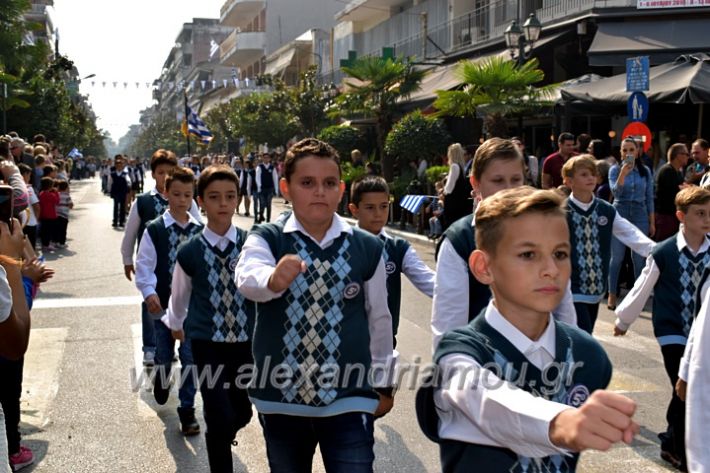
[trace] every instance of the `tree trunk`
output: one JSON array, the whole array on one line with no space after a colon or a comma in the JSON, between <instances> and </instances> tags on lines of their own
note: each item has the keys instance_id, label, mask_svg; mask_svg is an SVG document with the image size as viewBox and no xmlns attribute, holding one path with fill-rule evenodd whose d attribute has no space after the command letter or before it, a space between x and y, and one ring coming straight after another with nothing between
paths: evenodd
<instances>
[{"instance_id":1,"label":"tree trunk","mask_svg":"<svg viewBox=\"0 0 710 473\"><path fill-rule=\"evenodd\" d=\"M377 146L381 164L383 176L387 182L394 182L394 162L391 156L388 156L384 149L385 140L388 132L388 120L384 118L379 118L376 129L377 133Z\"/></svg>"},{"instance_id":2,"label":"tree trunk","mask_svg":"<svg viewBox=\"0 0 710 473\"><path fill-rule=\"evenodd\" d=\"M507 123L503 115L496 113L486 115L485 119L485 123L487 130L488 134L488 138L493 137L508 138L508 128Z\"/></svg>"}]
</instances>

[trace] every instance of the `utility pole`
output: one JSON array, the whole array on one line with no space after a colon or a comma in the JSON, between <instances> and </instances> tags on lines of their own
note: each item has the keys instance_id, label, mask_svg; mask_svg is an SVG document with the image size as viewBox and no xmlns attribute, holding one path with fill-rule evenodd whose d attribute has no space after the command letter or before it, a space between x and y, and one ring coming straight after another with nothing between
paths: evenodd
<instances>
[{"instance_id":1,"label":"utility pole","mask_svg":"<svg viewBox=\"0 0 710 473\"><path fill-rule=\"evenodd\" d=\"M428 13L423 11L420 15L421 22L422 40L421 48L422 60L425 60L427 56L428 27Z\"/></svg>"}]
</instances>

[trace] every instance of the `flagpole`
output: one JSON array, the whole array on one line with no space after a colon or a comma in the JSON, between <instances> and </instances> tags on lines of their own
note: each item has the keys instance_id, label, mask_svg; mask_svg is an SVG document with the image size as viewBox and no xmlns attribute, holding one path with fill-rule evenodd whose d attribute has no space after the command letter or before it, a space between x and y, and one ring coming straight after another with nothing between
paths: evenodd
<instances>
[{"instance_id":1,"label":"flagpole","mask_svg":"<svg viewBox=\"0 0 710 473\"><path fill-rule=\"evenodd\" d=\"M187 133L186 134L187 151L187 155L191 158L190 143L190 137L188 119L189 115L188 114L188 99L186 89L184 89L184 97L185 119Z\"/></svg>"}]
</instances>

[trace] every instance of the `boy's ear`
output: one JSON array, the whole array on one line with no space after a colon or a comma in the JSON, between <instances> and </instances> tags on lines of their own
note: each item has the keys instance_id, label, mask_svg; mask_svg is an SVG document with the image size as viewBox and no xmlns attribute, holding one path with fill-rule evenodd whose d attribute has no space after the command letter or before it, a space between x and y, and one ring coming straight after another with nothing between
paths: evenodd
<instances>
[{"instance_id":1,"label":"boy's ear","mask_svg":"<svg viewBox=\"0 0 710 473\"><path fill-rule=\"evenodd\" d=\"M352 203L349 203L348 205L348 209L352 216L353 215L357 220L359 210L358 206Z\"/></svg>"},{"instance_id":2,"label":"boy's ear","mask_svg":"<svg viewBox=\"0 0 710 473\"><path fill-rule=\"evenodd\" d=\"M468 261L470 270L479 282L486 285L490 285L493 281L493 277L490 271L490 266L489 255L482 250L476 249L471 254Z\"/></svg>"},{"instance_id":3,"label":"boy's ear","mask_svg":"<svg viewBox=\"0 0 710 473\"><path fill-rule=\"evenodd\" d=\"M287 180L285 178L281 178L279 181L279 188L281 195L285 197L286 199L290 201L290 196L288 184Z\"/></svg>"},{"instance_id":4,"label":"boy's ear","mask_svg":"<svg viewBox=\"0 0 710 473\"><path fill-rule=\"evenodd\" d=\"M569 188L570 186L571 178L567 176L564 176L563 179L563 185Z\"/></svg>"},{"instance_id":5,"label":"boy's ear","mask_svg":"<svg viewBox=\"0 0 710 473\"><path fill-rule=\"evenodd\" d=\"M204 203L203 198L198 195L197 198L197 202L200 208L203 208Z\"/></svg>"},{"instance_id":6,"label":"boy's ear","mask_svg":"<svg viewBox=\"0 0 710 473\"><path fill-rule=\"evenodd\" d=\"M684 223L685 215L685 213L679 210L677 210L675 214L676 217L680 223Z\"/></svg>"}]
</instances>

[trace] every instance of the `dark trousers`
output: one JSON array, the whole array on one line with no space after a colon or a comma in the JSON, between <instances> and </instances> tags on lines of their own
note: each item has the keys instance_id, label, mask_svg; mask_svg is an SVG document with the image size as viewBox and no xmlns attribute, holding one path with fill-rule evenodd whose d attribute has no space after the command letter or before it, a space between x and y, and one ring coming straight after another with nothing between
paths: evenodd
<instances>
[{"instance_id":1,"label":"dark trousers","mask_svg":"<svg viewBox=\"0 0 710 473\"><path fill-rule=\"evenodd\" d=\"M55 241L62 245L66 244L68 221L68 219L60 216L56 219L55 226L55 234L56 236Z\"/></svg>"},{"instance_id":2,"label":"dark trousers","mask_svg":"<svg viewBox=\"0 0 710 473\"><path fill-rule=\"evenodd\" d=\"M684 440L685 430L685 403L677 395L675 391L675 385L678 379L678 374L680 362L686 346L678 344L662 345L661 350L666 371L672 386L672 397L667 410L666 418L668 423L668 427L666 439L661 446L663 450L672 451L685 465L685 444Z\"/></svg>"},{"instance_id":3,"label":"dark trousers","mask_svg":"<svg viewBox=\"0 0 710 473\"><path fill-rule=\"evenodd\" d=\"M113 201L113 227L118 225L122 226L125 224L126 212L126 195L120 196L112 197Z\"/></svg>"},{"instance_id":4,"label":"dark trousers","mask_svg":"<svg viewBox=\"0 0 710 473\"><path fill-rule=\"evenodd\" d=\"M575 302L574 305L577 316L577 323L579 328L590 334L592 334L598 314L599 307L599 303L594 304L578 302Z\"/></svg>"},{"instance_id":5,"label":"dark trousers","mask_svg":"<svg viewBox=\"0 0 710 473\"><path fill-rule=\"evenodd\" d=\"M22 390L22 385L24 358L14 361L0 358L0 403L4 412L5 420L5 426L8 443L8 455L16 454L20 449L20 442L21 438L19 430L20 416L20 401Z\"/></svg>"},{"instance_id":6,"label":"dark trousers","mask_svg":"<svg viewBox=\"0 0 710 473\"><path fill-rule=\"evenodd\" d=\"M271 214L271 206L272 200L274 196L274 189L268 189L266 190L262 190L259 194L260 205L259 214L259 219L262 220L264 219L264 211L266 211L266 222L270 222Z\"/></svg>"},{"instance_id":7,"label":"dark trousers","mask_svg":"<svg viewBox=\"0 0 710 473\"><path fill-rule=\"evenodd\" d=\"M49 245L52 241L55 235L55 231L56 219L46 219L42 218L40 221L40 227L39 232L42 246L45 247Z\"/></svg>"},{"instance_id":8,"label":"dark trousers","mask_svg":"<svg viewBox=\"0 0 710 473\"><path fill-rule=\"evenodd\" d=\"M142 301L141 306L142 339L142 349L144 353L149 352L155 354L156 350L155 331L155 323L148 311L146 303Z\"/></svg>"},{"instance_id":9,"label":"dark trousers","mask_svg":"<svg viewBox=\"0 0 710 473\"><path fill-rule=\"evenodd\" d=\"M271 473L310 473L312 469L312 461L316 446L320 447L324 465L327 473L373 473L374 447L373 415L360 412L353 412L329 417L307 417L272 414L260 414L260 419L263 429Z\"/></svg>"},{"instance_id":10,"label":"dark trousers","mask_svg":"<svg viewBox=\"0 0 710 473\"><path fill-rule=\"evenodd\" d=\"M203 399L206 428L205 437L210 469L211 473L233 473L233 467L231 447L237 432L251 422L252 408L245 386L239 388L236 384L240 366L253 362L250 342L238 343L224 343L192 339L193 359L200 374L210 372L211 376L205 375L199 389ZM213 378L214 383L208 381Z\"/></svg>"},{"instance_id":11,"label":"dark trousers","mask_svg":"<svg viewBox=\"0 0 710 473\"><path fill-rule=\"evenodd\" d=\"M33 249L35 248L37 239L37 226L32 226L26 225L23 229L23 233L25 234Z\"/></svg>"}]
</instances>

